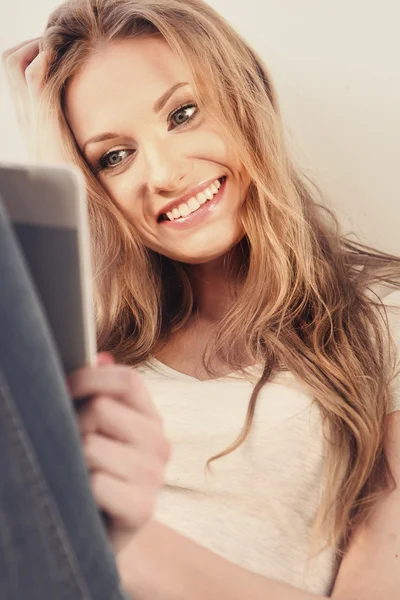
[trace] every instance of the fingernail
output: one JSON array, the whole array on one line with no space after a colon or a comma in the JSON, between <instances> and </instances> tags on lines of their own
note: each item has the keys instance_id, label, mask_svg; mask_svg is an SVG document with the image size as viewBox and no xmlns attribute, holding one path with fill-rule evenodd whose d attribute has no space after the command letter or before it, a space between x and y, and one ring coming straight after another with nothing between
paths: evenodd
<instances>
[{"instance_id":1,"label":"fingernail","mask_svg":"<svg viewBox=\"0 0 400 600\"><path fill-rule=\"evenodd\" d=\"M116 363L115 362L113 357L110 353L106 352L102 352L97 355L97 365L100 366L108 365Z\"/></svg>"}]
</instances>

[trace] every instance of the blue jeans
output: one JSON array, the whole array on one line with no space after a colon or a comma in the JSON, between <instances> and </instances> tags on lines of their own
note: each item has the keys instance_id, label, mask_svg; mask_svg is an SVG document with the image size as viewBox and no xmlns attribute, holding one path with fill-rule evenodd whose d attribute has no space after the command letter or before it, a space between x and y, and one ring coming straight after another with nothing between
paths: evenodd
<instances>
[{"instance_id":1,"label":"blue jeans","mask_svg":"<svg viewBox=\"0 0 400 600\"><path fill-rule=\"evenodd\" d=\"M81 451L76 419L57 355L24 261L0 199L0 596L1 600L122 600L124 595L120 587L116 566L101 519L90 490L89 479Z\"/></svg>"}]
</instances>

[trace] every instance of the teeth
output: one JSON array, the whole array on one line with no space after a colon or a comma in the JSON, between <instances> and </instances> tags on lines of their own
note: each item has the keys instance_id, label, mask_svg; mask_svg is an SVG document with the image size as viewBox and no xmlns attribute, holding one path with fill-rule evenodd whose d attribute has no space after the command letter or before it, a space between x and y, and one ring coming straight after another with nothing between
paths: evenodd
<instances>
[{"instance_id":1,"label":"teeth","mask_svg":"<svg viewBox=\"0 0 400 600\"><path fill-rule=\"evenodd\" d=\"M201 193L199 193L196 197L200 205L204 204L206 202L207 198L206 194L203 192Z\"/></svg>"},{"instance_id":2,"label":"teeth","mask_svg":"<svg viewBox=\"0 0 400 600\"><path fill-rule=\"evenodd\" d=\"M221 184L219 180L217 180L210 185L210 186L194 197L190 198L186 203L183 203L166 213L167 216L170 221L184 217L199 209L201 205L202 205L209 200L211 200L221 187Z\"/></svg>"},{"instance_id":3,"label":"teeth","mask_svg":"<svg viewBox=\"0 0 400 600\"><path fill-rule=\"evenodd\" d=\"M183 203L184 204L179 205L178 209L180 213L180 216L185 217L183 216L188 216L191 212L191 211L187 204Z\"/></svg>"},{"instance_id":4,"label":"teeth","mask_svg":"<svg viewBox=\"0 0 400 600\"><path fill-rule=\"evenodd\" d=\"M196 210L200 207L200 203L198 202L196 198L193 197L188 200L187 204L192 212Z\"/></svg>"}]
</instances>

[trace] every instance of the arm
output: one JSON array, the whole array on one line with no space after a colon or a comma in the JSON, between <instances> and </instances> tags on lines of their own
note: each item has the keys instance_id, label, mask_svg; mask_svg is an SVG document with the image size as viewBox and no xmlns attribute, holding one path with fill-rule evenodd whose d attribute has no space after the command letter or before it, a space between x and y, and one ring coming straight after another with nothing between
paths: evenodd
<instances>
[{"instance_id":1,"label":"arm","mask_svg":"<svg viewBox=\"0 0 400 600\"><path fill-rule=\"evenodd\" d=\"M350 548L343 559L331 598L343 600L394 600L400 598L400 410L387 416L386 451L389 462L397 487L393 492L389 493L377 502L369 519L363 524L355 535Z\"/></svg>"},{"instance_id":2,"label":"arm","mask_svg":"<svg viewBox=\"0 0 400 600\"><path fill-rule=\"evenodd\" d=\"M323 598L252 573L235 565L164 526L152 521L140 531L126 550L117 557L123 584L136 600L225 600L315 600ZM343 560L332 597L338 600L398 600L400 593L400 484L394 491L379 499L369 519L356 534ZM386 448L389 461L396 483L400 483L400 411L389 416Z\"/></svg>"},{"instance_id":3,"label":"arm","mask_svg":"<svg viewBox=\"0 0 400 600\"><path fill-rule=\"evenodd\" d=\"M323 597L293 588L247 571L161 524L153 521L143 527L137 534L130 546L116 558L123 586L137 600L285 600L317 600Z\"/></svg>"}]
</instances>

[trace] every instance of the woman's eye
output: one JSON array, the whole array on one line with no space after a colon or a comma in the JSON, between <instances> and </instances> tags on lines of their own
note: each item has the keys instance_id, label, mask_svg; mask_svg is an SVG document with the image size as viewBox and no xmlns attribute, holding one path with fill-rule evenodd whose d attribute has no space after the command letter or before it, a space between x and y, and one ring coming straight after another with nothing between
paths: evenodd
<instances>
[{"instance_id":1,"label":"woman's eye","mask_svg":"<svg viewBox=\"0 0 400 600\"><path fill-rule=\"evenodd\" d=\"M175 126L179 126L183 125L189 121L194 115L197 111L197 107L192 104L181 107L177 110L171 115L169 119L170 123Z\"/></svg>"},{"instance_id":2,"label":"woman's eye","mask_svg":"<svg viewBox=\"0 0 400 600\"><path fill-rule=\"evenodd\" d=\"M114 168L119 166L134 150L129 150L123 149L121 150L114 150L106 154L100 159L99 164L100 169L105 170Z\"/></svg>"}]
</instances>

